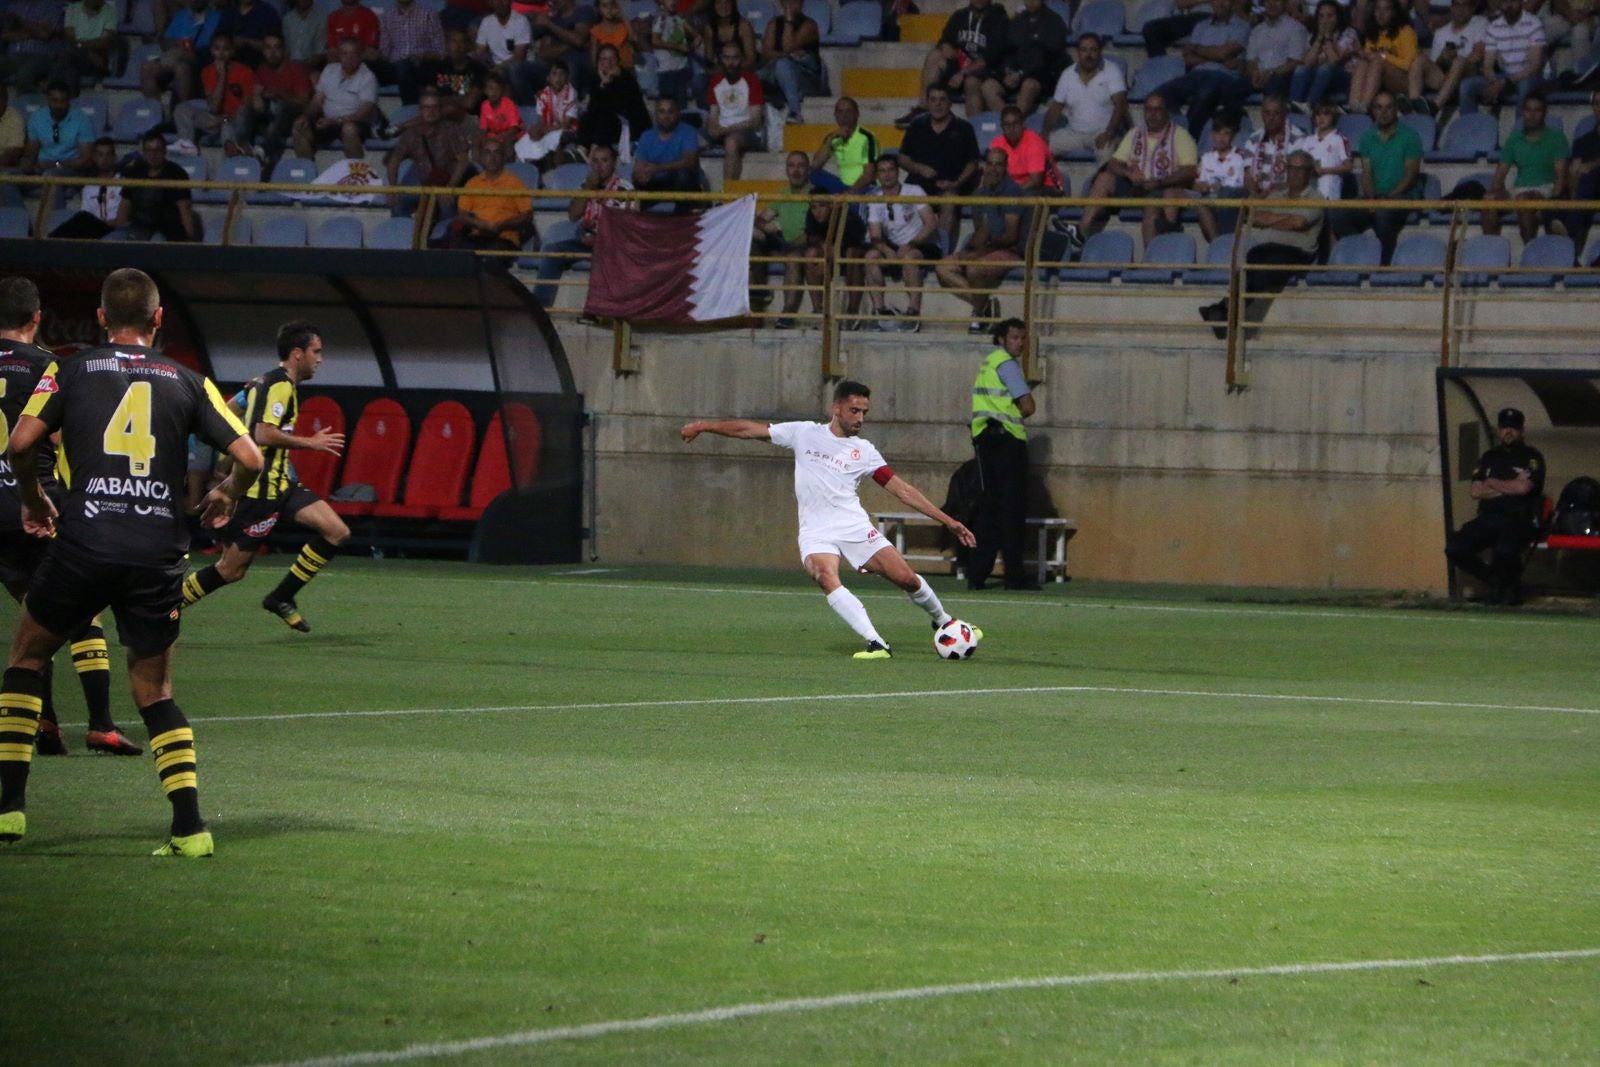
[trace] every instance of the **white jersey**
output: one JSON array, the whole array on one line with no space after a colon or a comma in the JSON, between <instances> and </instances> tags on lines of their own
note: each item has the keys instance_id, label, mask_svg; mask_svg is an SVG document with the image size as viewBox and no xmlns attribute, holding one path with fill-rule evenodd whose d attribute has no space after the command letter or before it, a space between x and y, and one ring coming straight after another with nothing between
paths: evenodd
<instances>
[{"instance_id":1,"label":"white jersey","mask_svg":"<svg viewBox=\"0 0 1600 1067\"><path fill-rule=\"evenodd\" d=\"M770 441L795 453L795 493L798 504L800 538L852 541L863 541L876 532L858 498L858 484L864 477L873 476L883 485L893 474L874 445L860 437L836 437L826 423L799 421L772 424L769 428Z\"/></svg>"}]
</instances>

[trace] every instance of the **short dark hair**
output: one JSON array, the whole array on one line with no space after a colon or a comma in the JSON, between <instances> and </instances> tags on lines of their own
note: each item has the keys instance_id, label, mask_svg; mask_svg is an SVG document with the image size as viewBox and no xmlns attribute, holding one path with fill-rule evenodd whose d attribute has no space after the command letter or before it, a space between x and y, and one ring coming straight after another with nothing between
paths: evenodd
<instances>
[{"instance_id":1,"label":"short dark hair","mask_svg":"<svg viewBox=\"0 0 1600 1067\"><path fill-rule=\"evenodd\" d=\"M564 73L570 74L570 68L564 59L556 58L551 60L546 64L547 72L559 69Z\"/></svg>"},{"instance_id":2,"label":"short dark hair","mask_svg":"<svg viewBox=\"0 0 1600 1067\"><path fill-rule=\"evenodd\" d=\"M23 276L10 276L0 279L0 329L14 330L26 327L40 308L40 299L38 289L33 281Z\"/></svg>"},{"instance_id":3,"label":"short dark hair","mask_svg":"<svg viewBox=\"0 0 1600 1067\"><path fill-rule=\"evenodd\" d=\"M59 91L71 98L75 95L71 88L65 81L59 80L55 80L48 83L45 90L46 95Z\"/></svg>"},{"instance_id":4,"label":"short dark hair","mask_svg":"<svg viewBox=\"0 0 1600 1067\"><path fill-rule=\"evenodd\" d=\"M276 346L280 362L287 360L294 350L307 348L313 341L321 336L321 329L307 320L294 320L281 325L276 336Z\"/></svg>"},{"instance_id":5,"label":"short dark hair","mask_svg":"<svg viewBox=\"0 0 1600 1067\"><path fill-rule=\"evenodd\" d=\"M1078 39L1078 44L1090 39L1096 44L1102 47L1104 46L1104 39L1097 33L1092 31L1088 31L1081 34Z\"/></svg>"},{"instance_id":6,"label":"short dark hair","mask_svg":"<svg viewBox=\"0 0 1600 1067\"><path fill-rule=\"evenodd\" d=\"M93 142L92 147L96 148L109 146L114 149L116 148L116 143L114 139L109 136L101 136Z\"/></svg>"},{"instance_id":7,"label":"short dark hair","mask_svg":"<svg viewBox=\"0 0 1600 1067\"><path fill-rule=\"evenodd\" d=\"M148 329L154 326L156 313L160 306L159 290L154 280L144 272L135 268L119 268L108 275L102 287L100 305L108 332L123 329Z\"/></svg>"},{"instance_id":8,"label":"short dark hair","mask_svg":"<svg viewBox=\"0 0 1600 1067\"><path fill-rule=\"evenodd\" d=\"M1002 344L1010 330L1014 328L1027 332L1027 324L1023 319L1012 317L1003 320L996 324L991 334L994 344Z\"/></svg>"},{"instance_id":9,"label":"short dark hair","mask_svg":"<svg viewBox=\"0 0 1600 1067\"><path fill-rule=\"evenodd\" d=\"M1228 108L1215 113L1211 120L1212 131L1225 130L1235 134L1239 131L1241 124L1241 115Z\"/></svg>"},{"instance_id":10,"label":"short dark hair","mask_svg":"<svg viewBox=\"0 0 1600 1067\"><path fill-rule=\"evenodd\" d=\"M1002 122L1008 118L1014 117L1020 119L1024 116L1021 109L1015 105L1008 105L1001 110L1001 116Z\"/></svg>"},{"instance_id":11,"label":"short dark hair","mask_svg":"<svg viewBox=\"0 0 1600 1067\"><path fill-rule=\"evenodd\" d=\"M139 143L141 148L153 141L160 142L164 148L166 144L165 138L158 128L152 127L141 136Z\"/></svg>"},{"instance_id":12,"label":"short dark hair","mask_svg":"<svg viewBox=\"0 0 1600 1067\"><path fill-rule=\"evenodd\" d=\"M857 381L847 379L839 382L833 393L833 403L839 403L853 396L859 396L865 398L870 398L871 394L870 388L864 384Z\"/></svg>"}]
</instances>

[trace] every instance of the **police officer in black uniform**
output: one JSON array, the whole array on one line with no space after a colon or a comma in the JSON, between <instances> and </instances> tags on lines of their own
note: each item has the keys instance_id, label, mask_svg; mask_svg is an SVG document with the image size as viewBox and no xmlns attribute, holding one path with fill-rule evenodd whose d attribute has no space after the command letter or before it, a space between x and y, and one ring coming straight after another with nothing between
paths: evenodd
<instances>
[{"instance_id":1,"label":"police officer in black uniform","mask_svg":"<svg viewBox=\"0 0 1600 1067\"><path fill-rule=\"evenodd\" d=\"M1519 603L1522 556L1535 535L1546 470L1543 454L1524 442L1524 414L1516 408L1506 407L1497 414L1499 444L1482 455L1473 473L1469 492L1478 503L1478 514L1447 538L1446 556L1454 567L1487 584L1489 603L1513 605ZM1479 553L1490 549L1490 561L1486 564Z\"/></svg>"}]
</instances>

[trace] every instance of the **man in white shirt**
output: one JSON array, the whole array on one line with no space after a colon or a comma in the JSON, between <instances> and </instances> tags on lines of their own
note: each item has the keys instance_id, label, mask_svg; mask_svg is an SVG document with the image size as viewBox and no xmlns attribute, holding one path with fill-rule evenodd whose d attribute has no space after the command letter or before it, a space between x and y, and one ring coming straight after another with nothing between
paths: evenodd
<instances>
[{"instance_id":1,"label":"man in white shirt","mask_svg":"<svg viewBox=\"0 0 1600 1067\"><path fill-rule=\"evenodd\" d=\"M1450 22L1435 31L1430 51L1418 54L1409 71L1408 94L1413 101L1424 105L1436 115L1454 106L1456 93L1462 80L1469 71L1481 69L1489 22L1475 11L1475 0L1450 0ZM1438 91L1431 102L1424 95L1424 88Z\"/></svg>"},{"instance_id":2,"label":"man in white shirt","mask_svg":"<svg viewBox=\"0 0 1600 1067\"><path fill-rule=\"evenodd\" d=\"M532 39L531 25L526 16L512 10L511 0L491 0L491 13L483 18L479 25L476 40L478 58L490 66L507 70L515 69L525 61Z\"/></svg>"},{"instance_id":3,"label":"man in white shirt","mask_svg":"<svg viewBox=\"0 0 1600 1067\"><path fill-rule=\"evenodd\" d=\"M1481 103L1494 107L1501 103L1508 88L1514 89L1515 102L1519 111L1524 100L1541 85L1547 42L1541 20L1529 11L1537 8L1539 0L1505 0L1501 15L1490 23L1486 33L1480 76L1464 78L1460 91L1460 109L1463 114L1477 112Z\"/></svg>"},{"instance_id":4,"label":"man in white shirt","mask_svg":"<svg viewBox=\"0 0 1600 1067\"><path fill-rule=\"evenodd\" d=\"M326 65L317 81L315 94L302 115L294 121L293 136L296 152L301 158L314 159L317 146L338 137L346 159L364 159L364 142L378 113L377 107L378 83L376 77L362 61L362 45L355 38L345 38L338 44L338 62Z\"/></svg>"},{"instance_id":5,"label":"man in white shirt","mask_svg":"<svg viewBox=\"0 0 1600 1067\"><path fill-rule=\"evenodd\" d=\"M1104 164L1116 146L1127 123L1128 106L1126 81L1120 66L1103 63L1103 43L1095 33L1085 33L1079 38L1076 48L1077 61L1061 74L1045 112L1042 128L1046 131L1050 149L1055 156L1081 150L1093 150L1098 163ZM1066 127L1054 128L1064 109L1067 117Z\"/></svg>"},{"instance_id":6,"label":"man in white shirt","mask_svg":"<svg viewBox=\"0 0 1600 1067\"><path fill-rule=\"evenodd\" d=\"M928 194L918 184L901 184L899 159L894 156L883 156L876 161L875 172L880 190L886 200L869 204L867 208L868 240L864 270L869 304L882 315L893 316L898 313L886 305L883 287L886 274L903 273L908 298L907 319L902 325L886 319L879 321L879 329L916 332L920 327L923 269L921 262L937 262L943 255L937 239L938 225L937 216L929 204L887 203L891 197L923 197ZM884 260L908 260L913 262L885 266Z\"/></svg>"},{"instance_id":7,"label":"man in white shirt","mask_svg":"<svg viewBox=\"0 0 1600 1067\"><path fill-rule=\"evenodd\" d=\"M1290 153L1301 148L1301 133L1287 122L1289 104L1286 95L1272 94L1265 98L1261 107L1262 127L1250 133L1243 150L1246 160L1247 187L1252 195L1262 198L1288 185L1286 162Z\"/></svg>"},{"instance_id":8,"label":"man in white shirt","mask_svg":"<svg viewBox=\"0 0 1600 1067\"><path fill-rule=\"evenodd\" d=\"M917 574L871 522L858 499L858 485L869 476L903 504L943 524L969 549L977 542L969 529L932 504L920 491L896 475L873 445L859 436L870 408L870 389L861 383L843 380L834 391L829 423L803 421L774 423L740 419L694 421L682 427L679 434L687 444L704 432L739 439L766 440L793 451L795 458L795 490L799 514L799 549L804 568L825 594L830 607L866 642L866 649L854 654L855 660L891 659L891 649L875 628L860 600L840 581L841 558L857 571L879 574L906 592L929 616L935 631L951 618L926 580Z\"/></svg>"}]
</instances>

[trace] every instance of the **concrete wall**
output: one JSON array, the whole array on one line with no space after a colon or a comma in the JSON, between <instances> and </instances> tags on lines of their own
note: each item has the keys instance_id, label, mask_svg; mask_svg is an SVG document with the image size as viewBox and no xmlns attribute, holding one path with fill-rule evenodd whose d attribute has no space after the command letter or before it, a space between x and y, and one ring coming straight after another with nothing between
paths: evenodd
<instances>
[{"instance_id":1,"label":"concrete wall","mask_svg":"<svg viewBox=\"0 0 1600 1067\"><path fill-rule=\"evenodd\" d=\"M1054 513L1074 517L1080 530L1071 547L1072 572L1082 578L1330 588L1443 589L1445 580L1434 380L1438 343L1419 339L1413 352L1332 337L1295 337L1293 353L1255 345L1248 391L1226 390L1224 347L1189 328L1180 336L1156 332L1129 345L1127 333L1052 339L1045 344L1046 380L1036 391L1040 411L1030 423L1031 449ZM769 445L705 437L685 447L675 433L685 421L704 417L823 418L831 384L821 379L817 333L737 330L636 335L639 374L612 374L609 331L563 326L564 339L589 406L600 416L598 471L600 553L605 561L795 566L795 522L790 455ZM867 434L899 472L940 502L950 473L971 454L965 428L967 393L977 363L989 346L962 334L846 335L846 372L874 388ZM1585 357L1510 351L1503 338L1489 351L1466 351L1463 361L1501 365L1584 365ZM868 483L862 491L867 509L897 510L898 503Z\"/></svg>"}]
</instances>

